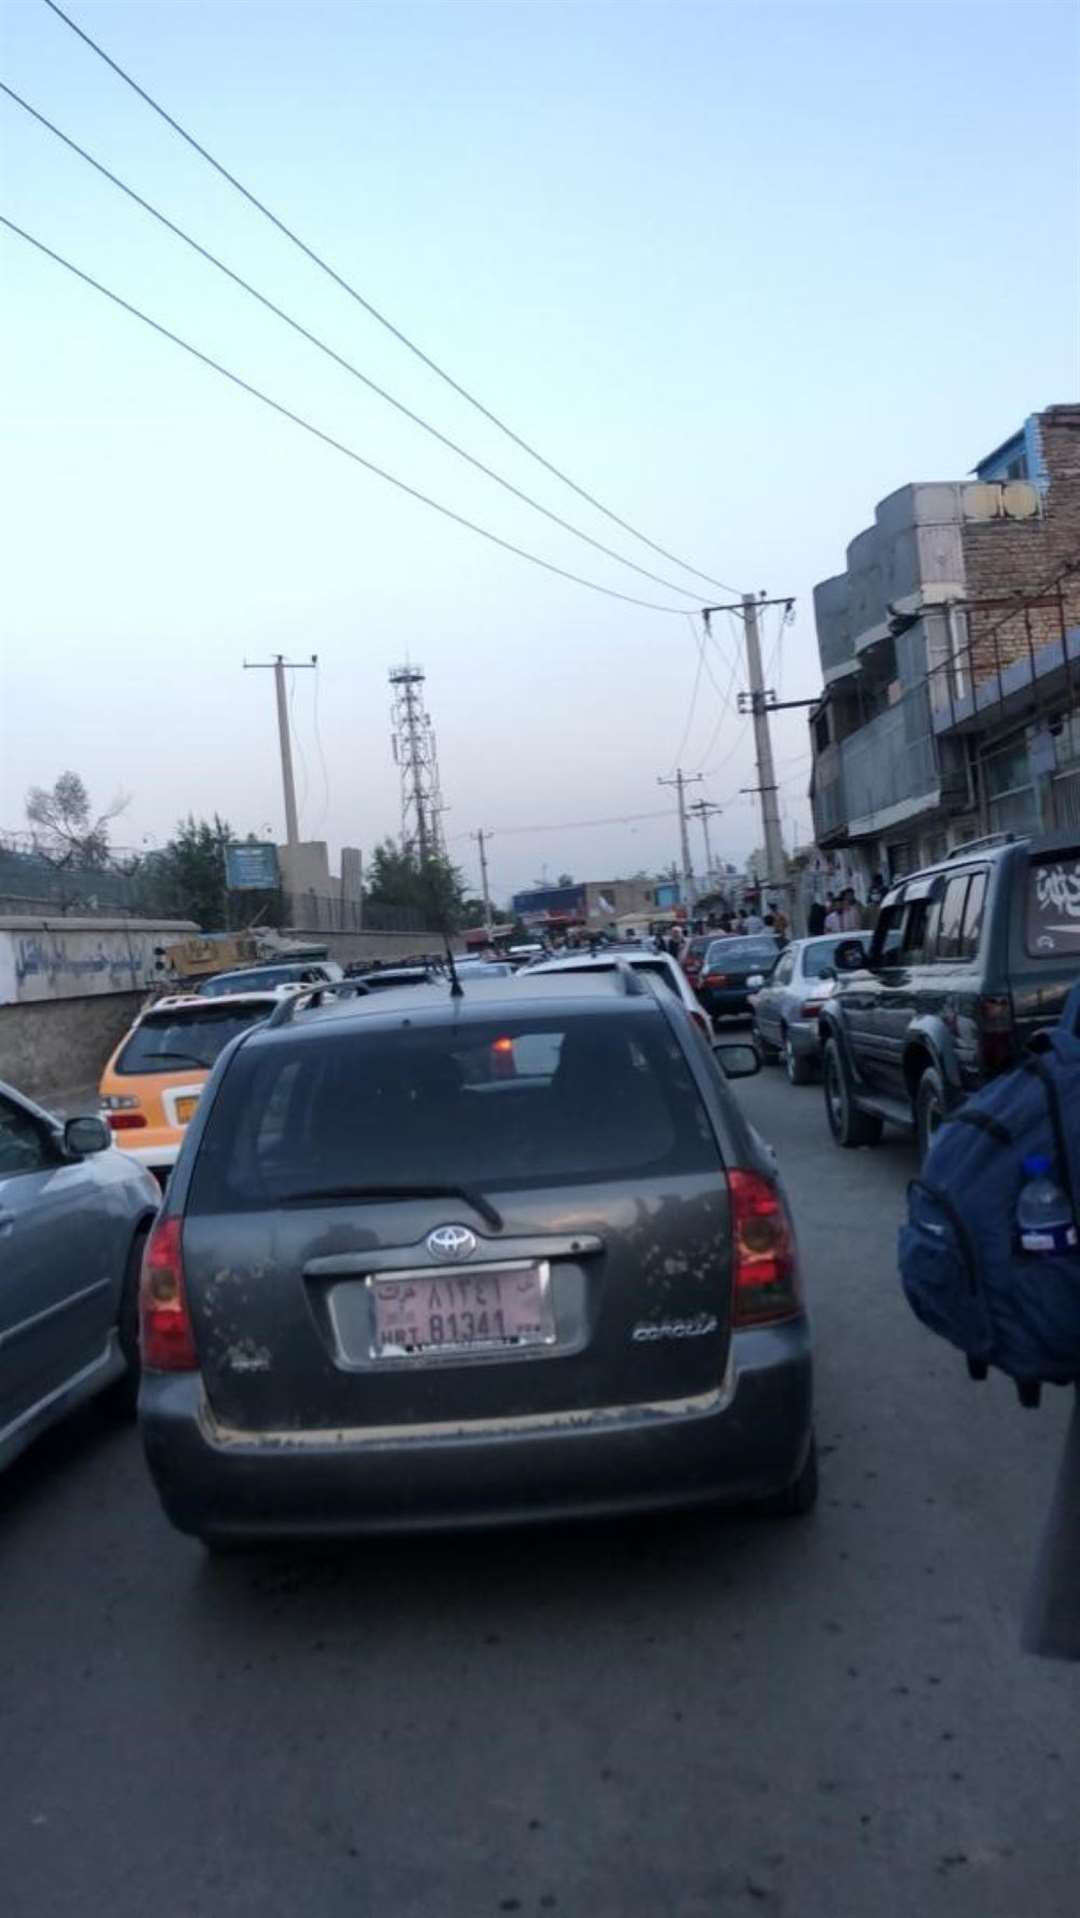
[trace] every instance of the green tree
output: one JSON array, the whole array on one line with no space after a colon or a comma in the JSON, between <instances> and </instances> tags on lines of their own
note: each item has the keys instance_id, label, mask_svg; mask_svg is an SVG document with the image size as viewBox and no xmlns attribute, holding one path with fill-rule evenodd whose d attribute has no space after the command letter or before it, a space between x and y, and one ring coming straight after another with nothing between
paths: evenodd
<instances>
[{"instance_id":1,"label":"green tree","mask_svg":"<svg viewBox=\"0 0 1080 1918\"><path fill-rule=\"evenodd\" d=\"M371 857L365 900L372 905L410 909L423 915L425 923L433 928L445 924L453 930L461 924L464 911L464 884L462 874L444 854L433 854L422 864L413 850L388 837L376 847Z\"/></svg>"},{"instance_id":2,"label":"green tree","mask_svg":"<svg viewBox=\"0 0 1080 1918\"><path fill-rule=\"evenodd\" d=\"M150 855L143 864L139 877L145 908L171 917L193 919L204 931L220 930L226 925L226 904L224 851L234 837L228 823L215 813L212 820L196 820L192 814L179 822L173 837L161 850Z\"/></svg>"}]
</instances>

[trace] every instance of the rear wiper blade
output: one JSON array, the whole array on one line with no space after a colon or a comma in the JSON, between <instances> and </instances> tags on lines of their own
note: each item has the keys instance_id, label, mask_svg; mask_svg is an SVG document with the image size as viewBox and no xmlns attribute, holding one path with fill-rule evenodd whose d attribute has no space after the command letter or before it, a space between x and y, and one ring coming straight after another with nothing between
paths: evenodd
<instances>
[{"instance_id":1,"label":"rear wiper blade","mask_svg":"<svg viewBox=\"0 0 1080 1918\"><path fill-rule=\"evenodd\" d=\"M380 1200L461 1198L496 1231L503 1228L503 1217L487 1197L473 1187L460 1184L369 1184L365 1185L339 1185L301 1189L285 1194L280 1201L282 1205L342 1201L376 1202Z\"/></svg>"}]
</instances>

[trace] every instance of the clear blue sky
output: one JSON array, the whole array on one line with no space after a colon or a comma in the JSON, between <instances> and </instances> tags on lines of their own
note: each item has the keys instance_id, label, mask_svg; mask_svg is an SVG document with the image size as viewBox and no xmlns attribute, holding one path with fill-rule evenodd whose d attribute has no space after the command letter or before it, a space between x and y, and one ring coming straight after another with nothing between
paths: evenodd
<instances>
[{"instance_id":1,"label":"clear blue sky","mask_svg":"<svg viewBox=\"0 0 1080 1918\"><path fill-rule=\"evenodd\" d=\"M216 154L489 405L629 520L724 581L798 595L798 620L783 638L783 689L791 697L819 687L810 596L883 495L909 480L958 477L1033 410L1077 395L1077 9L1067 4L585 4L352 4L347 0L69 0L72 13ZM0 234L6 471L0 827L20 826L25 788L75 766L102 803L120 786L133 796L116 838L166 837L179 813L221 810L239 830L283 830L269 675L243 674L242 658L317 651L328 801L314 737L314 674L297 678L303 831L368 849L399 822L385 674L407 652L427 666L453 851L473 872L470 828L488 826L497 892L564 867L585 878L665 863L678 853L673 821L543 835L510 828L655 811L685 728L696 659L689 625L568 586L444 523L229 388L6 234ZM555 561L632 592L655 590L521 507L401 420L199 262L3 99L4 210L156 317L403 477ZM518 483L648 566L652 561L466 409L262 222L36 0L6 0L4 67L9 84L338 349ZM713 768L702 790L727 806L715 837L735 857L760 842L747 729L729 715L706 761L721 702L706 680L682 763ZM806 831L806 721L795 713L776 726L788 825Z\"/></svg>"}]
</instances>

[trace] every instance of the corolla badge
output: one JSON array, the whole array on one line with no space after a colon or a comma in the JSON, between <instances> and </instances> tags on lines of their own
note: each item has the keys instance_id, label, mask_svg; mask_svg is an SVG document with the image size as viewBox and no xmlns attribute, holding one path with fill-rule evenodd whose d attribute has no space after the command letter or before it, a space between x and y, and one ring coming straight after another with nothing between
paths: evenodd
<instances>
[{"instance_id":1,"label":"corolla badge","mask_svg":"<svg viewBox=\"0 0 1080 1918\"><path fill-rule=\"evenodd\" d=\"M430 1256L437 1260L458 1262L468 1259L477 1248L477 1236L468 1228L459 1224L448 1224L434 1230L427 1236L426 1245Z\"/></svg>"},{"instance_id":2,"label":"corolla badge","mask_svg":"<svg viewBox=\"0 0 1080 1918\"><path fill-rule=\"evenodd\" d=\"M634 1325L631 1335L632 1341L638 1343L704 1337L718 1331L718 1320L714 1314L701 1312L687 1318L656 1321L641 1321Z\"/></svg>"}]
</instances>

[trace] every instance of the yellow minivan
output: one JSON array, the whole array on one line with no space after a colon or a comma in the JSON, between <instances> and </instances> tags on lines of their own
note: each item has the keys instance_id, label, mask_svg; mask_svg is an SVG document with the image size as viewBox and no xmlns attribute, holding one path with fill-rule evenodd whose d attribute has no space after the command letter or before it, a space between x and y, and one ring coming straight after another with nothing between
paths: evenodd
<instances>
[{"instance_id":1,"label":"yellow minivan","mask_svg":"<svg viewBox=\"0 0 1080 1918\"><path fill-rule=\"evenodd\" d=\"M117 1146L147 1167L164 1186L210 1071L222 1050L240 1031L269 1017L286 989L246 992L210 999L193 995L170 996L158 1000L141 1013L106 1065L99 1086L102 1112Z\"/></svg>"}]
</instances>

